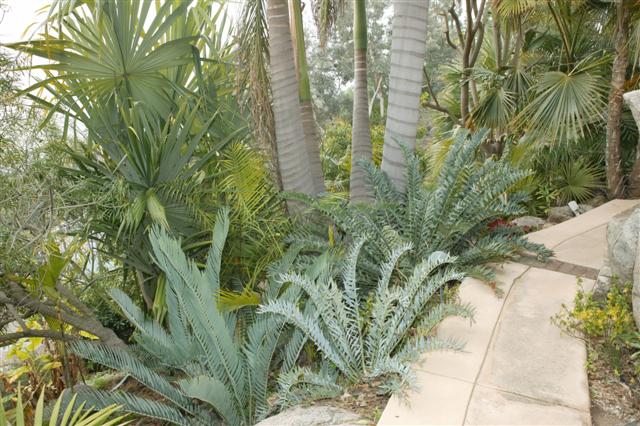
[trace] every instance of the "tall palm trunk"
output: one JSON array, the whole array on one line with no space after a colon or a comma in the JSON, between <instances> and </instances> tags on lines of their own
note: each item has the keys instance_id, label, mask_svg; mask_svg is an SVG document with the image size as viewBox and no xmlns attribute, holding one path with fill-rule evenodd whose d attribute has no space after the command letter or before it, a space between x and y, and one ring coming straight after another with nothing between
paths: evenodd
<instances>
[{"instance_id":1,"label":"tall palm trunk","mask_svg":"<svg viewBox=\"0 0 640 426\"><path fill-rule=\"evenodd\" d=\"M286 191L299 192L311 195L315 194L312 177L309 172L310 166L307 149L304 142L304 136L298 92L298 87L295 68L287 0L268 0L267 16L269 30L270 64L277 153L283 189ZM295 203L289 203L289 208L295 211L299 205Z\"/></svg>"},{"instance_id":2,"label":"tall palm trunk","mask_svg":"<svg viewBox=\"0 0 640 426\"><path fill-rule=\"evenodd\" d=\"M392 33L388 107L383 150L382 170L386 172L399 190L404 190L405 182L405 160L400 143L411 153L414 149L419 117L419 108L423 79L423 67L426 47L427 27L427 14L430 0L394 0L394 12Z\"/></svg>"},{"instance_id":3,"label":"tall palm trunk","mask_svg":"<svg viewBox=\"0 0 640 426\"><path fill-rule=\"evenodd\" d=\"M636 152L634 164L629 176L629 198L640 198L640 140L636 148ZM624 94L624 99L630 108L638 129L640 129L640 90L635 90Z\"/></svg>"},{"instance_id":4,"label":"tall palm trunk","mask_svg":"<svg viewBox=\"0 0 640 426\"><path fill-rule=\"evenodd\" d=\"M306 146L309 159L310 173L312 177L314 186L314 192L317 194L325 191L324 179L320 159L319 140L312 102L312 98L306 53L302 15L301 0L292 0L293 19L293 23L295 30L295 46L296 62L298 74L299 93L304 141Z\"/></svg>"},{"instance_id":5,"label":"tall palm trunk","mask_svg":"<svg viewBox=\"0 0 640 426\"><path fill-rule=\"evenodd\" d=\"M625 0L622 0L616 3L616 27L614 39L614 45L616 53L613 63L611 85L609 98L606 139L607 190L609 199L620 198L623 194L623 175L620 154L621 123L623 108L623 87L626 80L626 70L628 62L629 21L630 10Z\"/></svg>"},{"instance_id":6,"label":"tall palm trunk","mask_svg":"<svg viewBox=\"0 0 640 426\"><path fill-rule=\"evenodd\" d=\"M350 199L351 203L368 202L370 198L365 179L365 171L357 165L360 160L371 160L372 152L368 111L367 62L367 34L366 11L366 0L354 0L354 82L352 136L350 187Z\"/></svg>"}]
</instances>

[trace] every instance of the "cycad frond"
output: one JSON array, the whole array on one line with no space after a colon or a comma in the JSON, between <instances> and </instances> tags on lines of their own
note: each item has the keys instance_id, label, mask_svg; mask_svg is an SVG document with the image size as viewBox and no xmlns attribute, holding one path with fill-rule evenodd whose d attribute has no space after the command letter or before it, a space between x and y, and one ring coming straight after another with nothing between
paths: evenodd
<instances>
[{"instance_id":1,"label":"cycad frond","mask_svg":"<svg viewBox=\"0 0 640 426\"><path fill-rule=\"evenodd\" d=\"M371 164L364 166L376 197L376 202L365 209L318 199L306 198L305 203L328 219L348 238L368 237L368 241L359 260L360 273L372 277L381 258L386 259L399 244L412 243L412 250L399 264L399 268L406 276L418 264L436 251L444 251L458 257L457 261L467 272L484 270L483 279L491 281L494 277L490 270L482 266L492 262L513 258L524 252L532 252L543 259L551 254L543 246L528 242L519 228L510 226L508 233L501 227L492 226L492 222L500 222L525 213L527 197L521 190L523 181L529 178L532 172L514 168L506 159L481 161L478 157L478 150L489 132L485 129L472 134L467 130L461 129L455 132L441 165L432 179L423 181L416 155L407 155L406 188L404 195L395 191L382 171Z\"/></svg>"},{"instance_id":2,"label":"cycad frond","mask_svg":"<svg viewBox=\"0 0 640 426\"><path fill-rule=\"evenodd\" d=\"M413 269L408 279L390 283L393 272L402 256L412 248L408 243L391 249L388 259L379 270L379 279L377 287L370 295L370 309L361 309L354 301L362 300L361 287L358 283L357 263L358 255L364 245L363 240L357 240L350 248L342 267L341 286L337 287L331 278L321 277L314 279L303 274L285 274L281 279L303 289L308 296L307 305L313 304L318 312L303 312L291 301L273 300L261 306L258 312L280 317L300 330L339 371L351 382L357 382L384 375L399 375L404 383L411 374L407 353L445 347L455 349L460 346L452 343L445 345L428 333L411 337L413 329L431 327L449 315L461 315L467 317L472 313L468 306L457 307L452 301L440 306L433 298L437 291L448 283L459 282L465 276L451 267L456 258L441 252L435 252ZM292 399L290 388L303 372L293 368L281 376L281 386L284 390L283 398Z\"/></svg>"},{"instance_id":3,"label":"cycad frond","mask_svg":"<svg viewBox=\"0 0 640 426\"><path fill-rule=\"evenodd\" d=\"M146 318L124 293L113 290L113 296L137 330L135 336L139 346L123 349L107 347L86 342L74 342L71 348L79 355L106 366L126 373L163 398L163 402L152 401L125 393L108 394L95 391L86 393L81 397L92 402L100 400L106 404L117 403L126 411L184 425L212 425L222 419L224 423L232 425L254 424L272 411L268 400L274 360L279 344L287 343L283 320L273 315L255 316L251 311L239 319L242 310L228 311L222 310L216 300L221 284L219 275L229 224L228 209L220 209L213 233L212 242L205 270L201 271L183 252L180 241L173 238L162 227L153 227L150 237L154 258L166 277L167 315L168 330L159 323ZM290 269L300 248L294 245L284 258L270 270L271 281L263 296L267 300L275 296L295 307L301 290L291 286L283 287L280 273ZM181 370L179 377L159 374L153 369L164 367Z\"/></svg>"}]
</instances>

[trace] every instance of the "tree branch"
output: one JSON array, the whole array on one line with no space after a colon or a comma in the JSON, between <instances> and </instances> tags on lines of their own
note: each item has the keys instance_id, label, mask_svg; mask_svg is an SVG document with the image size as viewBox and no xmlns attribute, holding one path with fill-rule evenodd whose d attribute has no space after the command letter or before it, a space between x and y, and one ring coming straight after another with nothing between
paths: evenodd
<instances>
[{"instance_id":1,"label":"tree branch","mask_svg":"<svg viewBox=\"0 0 640 426\"><path fill-rule=\"evenodd\" d=\"M448 19L447 15L443 13L444 14L440 14L444 19L445 25L445 29L444 33L448 44L451 47L455 50L458 50L458 46L456 46L453 42L450 37L450 31L449 26Z\"/></svg>"},{"instance_id":2,"label":"tree branch","mask_svg":"<svg viewBox=\"0 0 640 426\"><path fill-rule=\"evenodd\" d=\"M0 347L9 345L13 343L22 338L28 338L32 337L41 338L45 338L63 341L67 341L76 340L77 338L71 335L51 330L45 330L23 329L22 331L11 333L4 334L0 335Z\"/></svg>"}]
</instances>

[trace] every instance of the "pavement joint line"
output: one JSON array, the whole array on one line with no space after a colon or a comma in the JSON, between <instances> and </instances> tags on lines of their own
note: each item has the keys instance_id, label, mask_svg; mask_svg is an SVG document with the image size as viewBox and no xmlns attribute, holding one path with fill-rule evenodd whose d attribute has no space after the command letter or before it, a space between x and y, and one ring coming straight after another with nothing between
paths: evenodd
<instances>
[{"instance_id":1,"label":"pavement joint line","mask_svg":"<svg viewBox=\"0 0 640 426\"><path fill-rule=\"evenodd\" d=\"M514 262L527 266L565 274L589 279L596 280L600 271L595 268L591 268L586 266L560 260L556 258L552 258L545 262L538 261L538 260L531 256L522 256ZM563 267L568 267L571 271L562 270Z\"/></svg>"},{"instance_id":2,"label":"pavement joint line","mask_svg":"<svg viewBox=\"0 0 640 426\"><path fill-rule=\"evenodd\" d=\"M496 386L488 384L477 383L477 386L483 388L497 391L515 396L521 397L527 399L549 406L559 406L577 411L584 413L590 413L590 410L585 410L581 408L568 404L562 401L556 400L549 400L520 393L509 390Z\"/></svg>"},{"instance_id":3,"label":"pavement joint line","mask_svg":"<svg viewBox=\"0 0 640 426\"><path fill-rule=\"evenodd\" d=\"M473 381L465 380L460 378L438 373L424 369L416 369L418 368L414 369L422 373L426 373L432 375L448 379L468 384L474 384L474 382Z\"/></svg>"},{"instance_id":4,"label":"pavement joint line","mask_svg":"<svg viewBox=\"0 0 640 426\"><path fill-rule=\"evenodd\" d=\"M499 323L502 316L508 298L519 280L528 272L532 269L532 266L525 265L529 266L519 275L513 279L511 285L502 300L503 300L499 313L493 325L489 340L484 352L483 358L475 378L472 384L472 388L467 401L462 424L464 425L467 420L469 408L474 393L481 373L485 364L490 349Z\"/></svg>"}]
</instances>

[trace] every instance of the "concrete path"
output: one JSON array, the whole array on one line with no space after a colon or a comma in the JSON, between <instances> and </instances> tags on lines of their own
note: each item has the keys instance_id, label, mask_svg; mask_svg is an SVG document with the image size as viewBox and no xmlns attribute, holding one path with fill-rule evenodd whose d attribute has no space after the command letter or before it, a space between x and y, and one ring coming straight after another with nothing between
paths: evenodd
<instances>
[{"instance_id":1,"label":"concrete path","mask_svg":"<svg viewBox=\"0 0 640 426\"><path fill-rule=\"evenodd\" d=\"M556 252L554 261L542 266L531 261L520 263L506 263L496 268L499 286L504 292L504 298L497 298L494 291L486 285L473 279L467 279L461 285L459 293L462 301L472 303L476 308L475 324L456 318L446 319L439 328L438 334L463 339L466 343L465 351L459 353L443 352L426 354L416 368L419 388L404 397L392 396L382 415L378 425L591 425L589 391L585 367L586 350L582 341L563 334L549 319L561 310L562 304L570 305L578 288L577 277L591 276L603 263L606 245L606 224L613 216L634 206L639 201L615 200L569 221L529 235L530 240L542 243ZM593 286L593 279L583 278L582 284L587 290Z\"/></svg>"}]
</instances>

